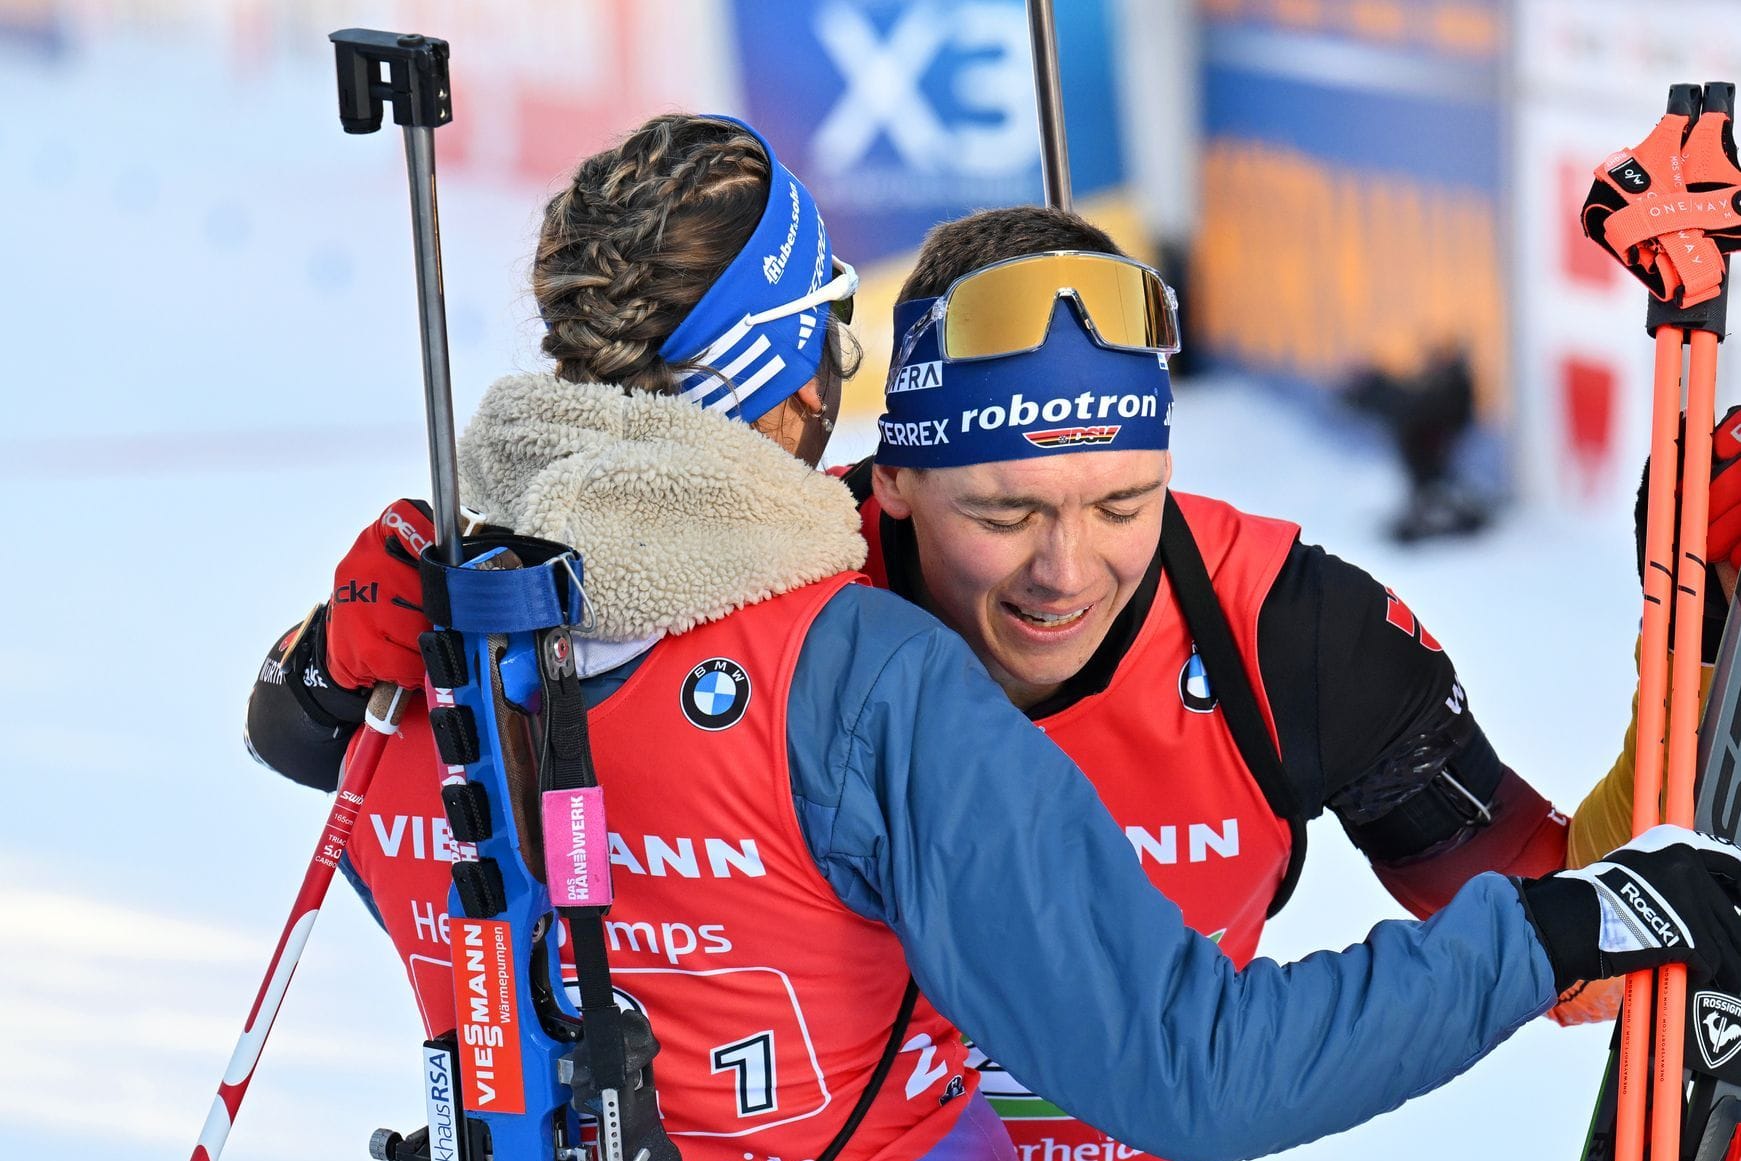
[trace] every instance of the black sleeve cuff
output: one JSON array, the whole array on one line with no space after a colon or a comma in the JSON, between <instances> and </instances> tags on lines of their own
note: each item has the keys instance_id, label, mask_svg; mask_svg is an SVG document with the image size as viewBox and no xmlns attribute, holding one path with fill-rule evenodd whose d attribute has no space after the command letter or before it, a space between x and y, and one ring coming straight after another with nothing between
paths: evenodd
<instances>
[{"instance_id":1,"label":"black sleeve cuff","mask_svg":"<svg viewBox=\"0 0 1741 1161\"><path fill-rule=\"evenodd\" d=\"M1534 926L1554 972L1556 992L1563 992L1577 981L1603 978L1612 973L1604 965L1598 942L1600 926L1600 908L1595 892L1588 884L1558 876L1515 880L1527 915Z\"/></svg>"},{"instance_id":2,"label":"black sleeve cuff","mask_svg":"<svg viewBox=\"0 0 1741 1161\"><path fill-rule=\"evenodd\" d=\"M353 728L364 721L370 690L348 690L337 685L329 675L326 662L326 631L327 606L323 605L314 612L284 666L284 684L311 722L329 729Z\"/></svg>"},{"instance_id":3,"label":"black sleeve cuff","mask_svg":"<svg viewBox=\"0 0 1741 1161\"><path fill-rule=\"evenodd\" d=\"M311 621L288 659L281 654L289 634L274 646L263 663L248 702L243 740L251 755L263 765L300 784L331 793L337 787L348 742L362 720L367 702L366 696L334 687L324 672L324 608Z\"/></svg>"}]
</instances>

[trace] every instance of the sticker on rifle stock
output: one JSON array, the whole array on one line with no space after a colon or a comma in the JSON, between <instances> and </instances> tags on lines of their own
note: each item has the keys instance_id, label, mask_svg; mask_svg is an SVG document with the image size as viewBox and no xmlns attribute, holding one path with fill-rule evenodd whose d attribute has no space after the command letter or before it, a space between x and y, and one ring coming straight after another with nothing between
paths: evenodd
<instances>
[{"instance_id":1,"label":"sticker on rifle stock","mask_svg":"<svg viewBox=\"0 0 1741 1161\"><path fill-rule=\"evenodd\" d=\"M518 1001L510 926L504 921L456 917L452 922L454 1000L458 1027L460 1065L465 1109L476 1112L524 1113L525 1109Z\"/></svg>"},{"instance_id":2,"label":"sticker on rifle stock","mask_svg":"<svg viewBox=\"0 0 1741 1161\"><path fill-rule=\"evenodd\" d=\"M458 1156L459 1147L460 1115L456 1099L455 1085L456 1063L453 1048L444 1040L431 1040L424 1043L424 1080L429 1150L432 1161Z\"/></svg>"},{"instance_id":3,"label":"sticker on rifle stock","mask_svg":"<svg viewBox=\"0 0 1741 1161\"><path fill-rule=\"evenodd\" d=\"M602 787L594 787L545 791L541 798L547 881L553 903L559 907L608 907L613 899Z\"/></svg>"}]
</instances>

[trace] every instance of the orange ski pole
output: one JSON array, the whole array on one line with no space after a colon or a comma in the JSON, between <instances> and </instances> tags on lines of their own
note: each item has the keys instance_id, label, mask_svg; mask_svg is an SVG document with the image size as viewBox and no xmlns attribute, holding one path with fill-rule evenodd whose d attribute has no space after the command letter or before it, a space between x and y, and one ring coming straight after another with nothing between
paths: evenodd
<instances>
[{"instance_id":1,"label":"orange ski pole","mask_svg":"<svg viewBox=\"0 0 1741 1161\"><path fill-rule=\"evenodd\" d=\"M1646 488L1637 744L1633 806L1634 835L1662 822L1694 826L1702 644L1717 344L1725 332L1727 272L1725 248L1735 243L1730 196L1693 198L1688 193L1741 186L1732 131L1734 84L1671 85L1665 117L1641 144L1609 156L1599 167L1582 215L1585 233L1651 289L1646 325L1655 342L1650 469ZM1686 970L1673 966L1626 976L1613 1090L1613 1161L1678 1161L1686 1097L1684 1062ZM1600 1140L1594 1123L1585 1156L1596 1156ZM1683 376L1683 348L1691 347L1690 370ZM1683 380L1687 388L1686 419L1681 423ZM1681 455L1676 452L1676 428L1684 430Z\"/></svg>"},{"instance_id":2,"label":"orange ski pole","mask_svg":"<svg viewBox=\"0 0 1741 1161\"><path fill-rule=\"evenodd\" d=\"M1657 332L1658 346L1671 344L1678 371L1681 343L1690 339L1691 353L1688 381L1677 573L1664 821L1689 828L1694 825L1699 683L1705 578L1705 562L1714 406L1717 335L1702 329L1688 331L1664 325ZM1653 1157L1678 1158L1685 1091L1683 1063L1686 980L1685 965L1675 964L1660 969L1657 1005L1654 1095L1651 1138Z\"/></svg>"},{"instance_id":3,"label":"orange ski pole","mask_svg":"<svg viewBox=\"0 0 1741 1161\"><path fill-rule=\"evenodd\" d=\"M1669 684L1669 614L1675 593L1673 544L1674 532L1675 439L1681 408L1681 358L1679 329L1664 326L1657 333L1650 467L1647 488L1643 613L1641 634L1639 712L1633 805L1633 833L1637 835L1662 821L1660 807L1663 782ZM1644 1153L1651 1022L1652 972L1633 972L1625 980L1618 1071L1615 1161L1642 1161Z\"/></svg>"}]
</instances>

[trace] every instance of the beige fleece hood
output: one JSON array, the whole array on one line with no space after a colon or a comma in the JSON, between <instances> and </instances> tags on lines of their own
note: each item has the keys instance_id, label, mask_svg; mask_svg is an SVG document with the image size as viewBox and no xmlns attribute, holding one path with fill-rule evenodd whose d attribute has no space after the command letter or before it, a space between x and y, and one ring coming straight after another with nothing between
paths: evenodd
<instances>
[{"instance_id":1,"label":"beige fleece hood","mask_svg":"<svg viewBox=\"0 0 1741 1161\"><path fill-rule=\"evenodd\" d=\"M862 565L867 554L854 501L841 481L811 468L747 425L668 396L626 392L614 385L569 383L549 374L517 374L489 387L458 445L462 502L517 532L569 544L580 552L597 624L587 636L600 641L630 641L682 631L786 591Z\"/></svg>"}]
</instances>

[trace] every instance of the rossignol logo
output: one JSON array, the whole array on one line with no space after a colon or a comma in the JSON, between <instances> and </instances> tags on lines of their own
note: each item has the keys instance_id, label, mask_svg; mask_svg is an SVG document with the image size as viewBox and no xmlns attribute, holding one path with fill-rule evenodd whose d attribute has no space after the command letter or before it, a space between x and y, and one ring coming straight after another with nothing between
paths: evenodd
<instances>
[{"instance_id":1,"label":"rossignol logo","mask_svg":"<svg viewBox=\"0 0 1741 1161\"><path fill-rule=\"evenodd\" d=\"M1026 440L1035 446L1047 449L1076 446L1110 444L1121 430L1121 425L1090 427L1075 427L1023 433Z\"/></svg>"},{"instance_id":2,"label":"rossignol logo","mask_svg":"<svg viewBox=\"0 0 1741 1161\"><path fill-rule=\"evenodd\" d=\"M1716 1070L1741 1052L1741 1000L1724 993L1712 991L1700 991L1694 994L1694 1012L1696 1024L1696 1040L1700 1054L1708 1068Z\"/></svg>"},{"instance_id":3,"label":"rossignol logo","mask_svg":"<svg viewBox=\"0 0 1741 1161\"><path fill-rule=\"evenodd\" d=\"M432 544L431 540L393 509L389 509L384 513L380 523L382 530L389 535L397 534L415 555L421 556Z\"/></svg>"},{"instance_id":4,"label":"rossignol logo","mask_svg":"<svg viewBox=\"0 0 1741 1161\"><path fill-rule=\"evenodd\" d=\"M782 278L796 242L801 213L801 200L796 183L792 182L788 184L791 206L791 219L785 240L776 253L765 256L762 262L762 268L766 281L770 284L777 284Z\"/></svg>"},{"instance_id":5,"label":"rossignol logo","mask_svg":"<svg viewBox=\"0 0 1741 1161\"><path fill-rule=\"evenodd\" d=\"M734 726L745 715L751 696L751 684L746 672L739 664L729 658L711 658L694 667L686 677L681 690L680 703L683 714L690 723L703 730L718 731Z\"/></svg>"},{"instance_id":6,"label":"rossignol logo","mask_svg":"<svg viewBox=\"0 0 1741 1161\"><path fill-rule=\"evenodd\" d=\"M889 395L935 388L942 386L942 361L930 361L903 366L895 375L884 393Z\"/></svg>"}]
</instances>

